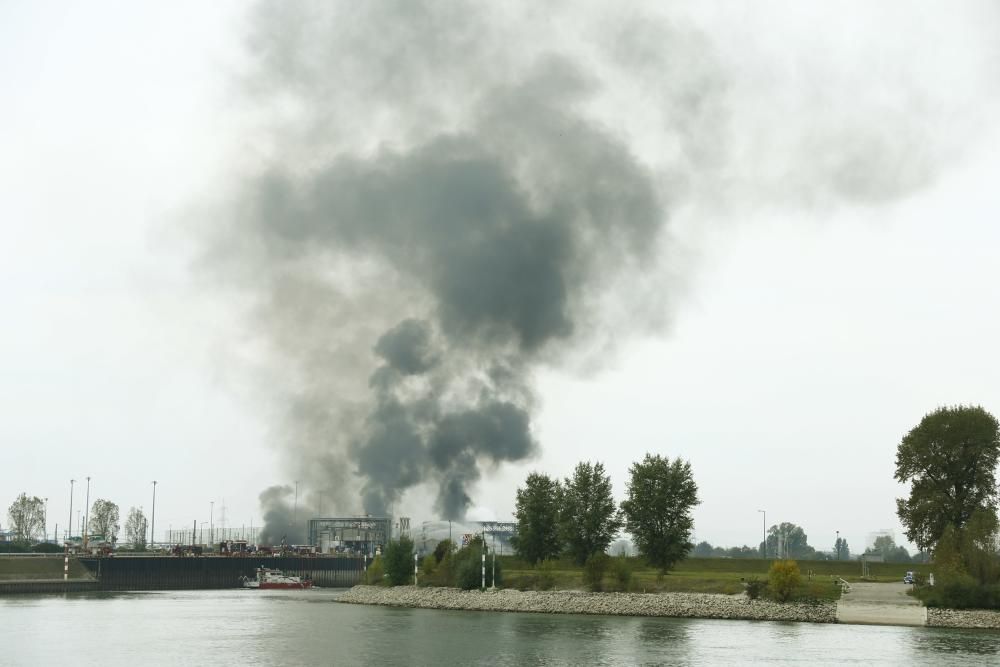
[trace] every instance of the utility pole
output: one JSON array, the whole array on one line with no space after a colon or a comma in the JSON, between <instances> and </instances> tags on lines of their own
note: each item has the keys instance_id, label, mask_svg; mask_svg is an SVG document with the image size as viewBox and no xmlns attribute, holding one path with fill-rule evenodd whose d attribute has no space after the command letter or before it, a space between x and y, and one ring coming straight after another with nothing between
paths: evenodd
<instances>
[{"instance_id":1,"label":"utility pole","mask_svg":"<svg viewBox=\"0 0 1000 667\"><path fill-rule=\"evenodd\" d=\"M763 514L763 556L766 560L767 556L767 536L766 515L766 511L763 509L758 509L758 512Z\"/></svg>"},{"instance_id":2,"label":"utility pole","mask_svg":"<svg viewBox=\"0 0 1000 667\"><path fill-rule=\"evenodd\" d=\"M295 491L293 509L293 525L297 527L297 503L299 482L297 479L295 482Z\"/></svg>"},{"instance_id":3,"label":"utility pole","mask_svg":"<svg viewBox=\"0 0 1000 667\"><path fill-rule=\"evenodd\" d=\"M214 543L214 501L210 501L210 519L209 523L210 527L210 543Z\"/></svg>"},{"instance_id":4,"label":"utility pole","mask_svg":"<svg viewBox=\"0 0 1000 667\"><path fill-rule=\"evenodd\" d=\"M85 552L88 545L89 519L89 492L91 476L86 477L87 483L83 529L83 546Z\"/></svg>"},{"instance_id":5,"label":"utility pole","mask_svg":"<svg viewBox=\"0 0 1000 667\"><path fill-rule=\"evenodd\" d=\"M155 548L155 512L156 490L157 480L152 481L153 488L152 509L151 518L150 541L151 548Z\"/></svg>"},{"instance_id":6,"label":"utility pole","mask_svg":"<svg viewBox=\"0 0 1000 667\"><path fill-rule=\"evenodd\" d=\"M70 510L69 514L68 529L68 537L72 537L72 523L73 505L74 487L75 479L71 479Z\"/></svg>"}]
</instances>

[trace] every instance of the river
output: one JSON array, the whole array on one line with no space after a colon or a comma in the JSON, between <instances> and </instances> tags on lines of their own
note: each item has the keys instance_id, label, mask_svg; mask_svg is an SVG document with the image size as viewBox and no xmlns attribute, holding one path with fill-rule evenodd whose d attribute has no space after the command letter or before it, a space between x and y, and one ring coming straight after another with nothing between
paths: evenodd
<instances>
[{"instance_id":1,"label":"river","mask_svg":"<svg viewBox=\"0 0 1000 667\"><path fill-rule=\"evenodd\" d=\"M561 665L728 665L754 663L814 665L979 665L1000 663L1000 632L941 629L805 624L794 623L436 611L334 604L338 591L324 590L286 592L227 590L11 597L0 599L0 665L191 665Z\"/></svg>"}]
</instances>

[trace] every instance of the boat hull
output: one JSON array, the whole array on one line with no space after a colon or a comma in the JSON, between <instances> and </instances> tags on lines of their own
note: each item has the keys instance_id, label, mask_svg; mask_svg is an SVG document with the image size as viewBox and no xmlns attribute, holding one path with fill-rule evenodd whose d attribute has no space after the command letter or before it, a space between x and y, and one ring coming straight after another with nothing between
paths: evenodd
<instances>
[{"instance_id":1,"label":"boat hull","mask_svg":"<svg viewBox=\"0 0 1000 667\"><path fill-rule=\"evenodd\" d=\"M295 583L262 583L254 588L257 588L267 590L276 590L299 589L307 589L312 587L312 582L306 581Z\"/></svg>"}]
</instances>

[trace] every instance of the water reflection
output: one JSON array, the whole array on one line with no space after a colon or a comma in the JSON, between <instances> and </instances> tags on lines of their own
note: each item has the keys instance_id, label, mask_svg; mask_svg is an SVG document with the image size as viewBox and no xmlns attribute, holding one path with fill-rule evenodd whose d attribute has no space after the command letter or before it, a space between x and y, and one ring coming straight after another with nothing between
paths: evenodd
<instances>
[{"instance_id":1,"label":"water reflection","mask_svg":"<svg viewBox=\"0 0 1000 667\"><path fill-rule=\"evenodd\" d=\"M994 631L986 630L957 630L937 628L928 628L914 635L913 639L915 647L918 651L937 654L950 653L963 653L978 656L1000 654L1000 634Z\"/></svg>"},{"instance_id":2,"label":"water reflection","mask_svg":"<svg viewBox=\"0 0 1000 667\"><path fill-rule=\"evenodd\" d=\"M830 664L975 665L999 663L1000 633L922 628L822 625L738 621L467 612L383 608L336 604L332 595L255 595L240 591L192 591L171 593L113 594L11 598L0 601L0 627L7 638L0 659L1 664L58 664L75 655L102 655L101 667L196 664L220 656L242 665L336 664L341 665L600 665L641 664L700 665L763 663Z\"/></svg>"}]
</instances>

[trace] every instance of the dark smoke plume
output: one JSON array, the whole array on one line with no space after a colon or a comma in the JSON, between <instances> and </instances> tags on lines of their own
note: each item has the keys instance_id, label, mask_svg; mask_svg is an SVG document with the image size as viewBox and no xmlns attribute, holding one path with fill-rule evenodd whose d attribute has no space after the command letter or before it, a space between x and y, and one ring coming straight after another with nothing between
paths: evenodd
<instances>
[{"instance_id":1,"label":"dark smoke plume","mask_svg":"<svg viewBox=\"0 0 1000 667\"><path fill-rule=\"evenodd\" d=\"M294 489L289 486L276 485L268 488L260 494L259 500L264 510L264 525L258 536L259 542L263 544L297 544L306 544L306 536L304 515L297 513L294 501Z\"/></svg>"},{"instance_id":2,"label":"dark smoke plume","mask_svg":"<svg viewBox=\"0 0 1000 667\"><path fill-rule=\"evenodd\" d=\"M282 422L280 436L294 473L343 512L389 513L409 488L431 486L441 518L462 519L484 467L524 461L540 448L532 429L534 371L544 364L577 364L582 354L601 362L617 339L663 324L682 266L663 265L676 254L665 226L678 210L745 210L781 202L791 206L890 200L926 183L932 177L936 146L911 109L924 92L913 78L902 97L865 95L888 85L876 78L829 82L823 95L790 96L779 79L753 75L753 54L736 60L690 22L642 13L523 4L407 1L355 3L263 2L252 16L249 48L256 61L244 87L264 141L252 147L263 163L245 178L232 213L213 240L211 265L249 290ZM271 540L288 531L287 490L275 486L261 495ZM831 113L829 99L847 99L851 113Z\"/></svg>"}]
</instances>

